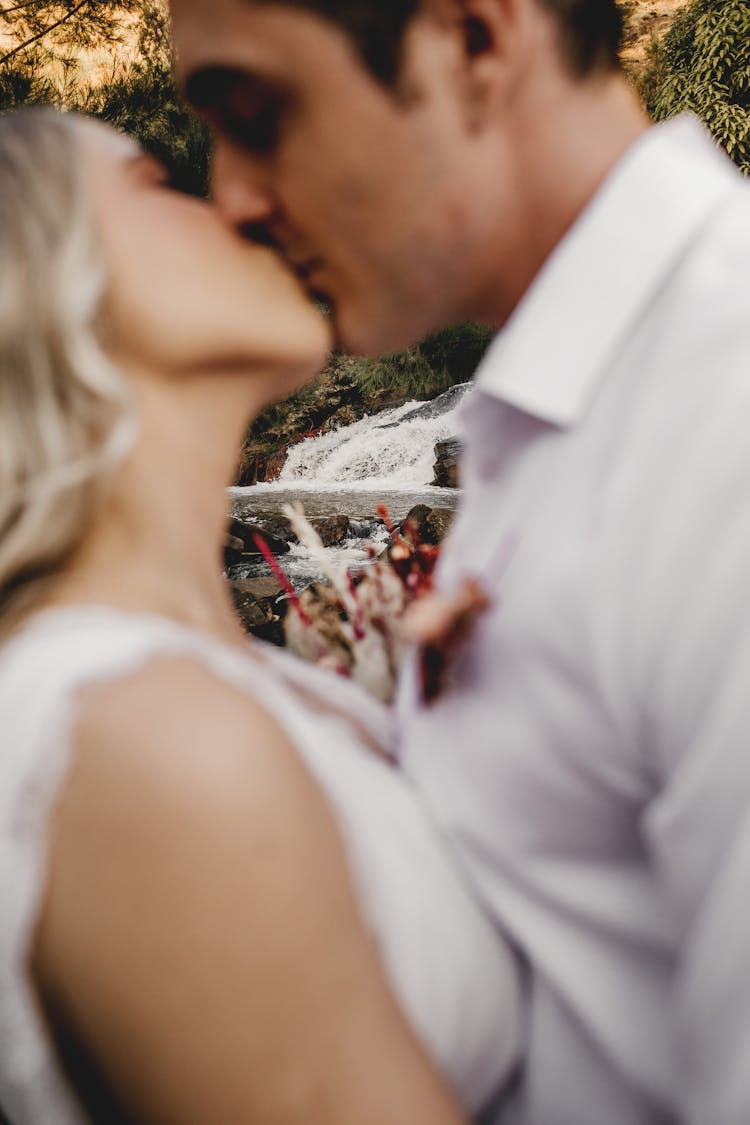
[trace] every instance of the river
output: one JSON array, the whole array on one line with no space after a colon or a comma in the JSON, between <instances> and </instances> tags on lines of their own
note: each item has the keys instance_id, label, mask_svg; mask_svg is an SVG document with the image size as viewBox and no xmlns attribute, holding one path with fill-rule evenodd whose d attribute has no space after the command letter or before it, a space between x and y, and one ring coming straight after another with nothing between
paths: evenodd
<instances>
[{"instance_id":1,"label":"river","mask_svg":"<svg viewBox=\"0 0 750 1125\"><path fill-rule=\"evenodd\" d=\"M300 502L308 518L344 514L352 520L352 537L331 551L354 564L367 558L370 546L377 548L386 541L382 523L376 516L377 505L385 504L392 519L398 522L416 503L455 510L460 491L432 486L435 443L455 436L457 427L456 413L470 385L464 383L427 402L410 402L365 418L349 426L301 441L291 448L278 482L230 489L231 507L236 518L251 522L279 514L285 503ZM313 576L304 550L295 547L278 561L297 584ZM233 577L252 577L266 572L264 563L243 563L232 571Z\"/></svg>"}]
</instances>

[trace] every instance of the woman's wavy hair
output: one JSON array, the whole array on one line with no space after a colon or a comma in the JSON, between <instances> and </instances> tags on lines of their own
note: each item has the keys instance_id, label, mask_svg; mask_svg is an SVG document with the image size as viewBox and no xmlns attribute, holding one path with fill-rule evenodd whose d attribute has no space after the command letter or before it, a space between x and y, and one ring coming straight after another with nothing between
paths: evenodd
<instances>
[{"instance_id":1,"label":"woman's wavy hair","mask_svg":"<svg viewBox=\"0 0 750 1125\"><path fill-rule=\"evenodd\" d=\"M80 131L72 115L36 107L0 116L0 634L40 601L49 583L66 566L83 542L113 474L133 439L132 410L125 381L102 349L107 280L82 167Z\"/></svg>"}]
</instances>

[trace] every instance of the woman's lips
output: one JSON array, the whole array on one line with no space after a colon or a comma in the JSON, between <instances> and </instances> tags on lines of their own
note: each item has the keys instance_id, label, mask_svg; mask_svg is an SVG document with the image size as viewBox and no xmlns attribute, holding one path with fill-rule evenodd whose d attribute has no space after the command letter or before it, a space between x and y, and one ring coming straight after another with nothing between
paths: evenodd
<instances>
[{"instance_id":1,"label":"woman's lips","mask_svg":"<svg viewBox=\"0 0 750 1125\"><path fill-rule=\"evenodd\" d=\"M297 262L292 259L290 263L294 271L303 283L308 284L313 276L322 270L323 264L320 259L309 259Z\"/></svg>"},{"instance_id":2,"label":"woman's lips","mask_svg":"<svg viewBox=\"0 0 750 1125\"><path fill-rule=\"evenodd\" d=\"M324 266L322 259L309 259L301 262L290 261L291 266L300 282L314 300L328 304L332 303L330 293L325 287L322 275Z\"/></svg>"}]
</instances>

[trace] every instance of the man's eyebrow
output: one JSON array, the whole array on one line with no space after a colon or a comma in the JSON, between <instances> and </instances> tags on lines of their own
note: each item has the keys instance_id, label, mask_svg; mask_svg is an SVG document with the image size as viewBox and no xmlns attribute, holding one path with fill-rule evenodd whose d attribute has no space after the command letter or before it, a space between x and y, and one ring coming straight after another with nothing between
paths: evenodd
<instances>
[{"instance_id":1,"label":"man's eyebrow","mask_svg":"<svg viewBox=\"0 0 750 1125\"><path fill-rule=\"evenodd\" d=\"M190 74L185 81L184 94L189 103L197 110L208 110L226 104L232 96L240 91L246 94L267 94L275 88L272 82L241 70L224 66L213 66L201 68Z\"/></svg>"}]
</instances>

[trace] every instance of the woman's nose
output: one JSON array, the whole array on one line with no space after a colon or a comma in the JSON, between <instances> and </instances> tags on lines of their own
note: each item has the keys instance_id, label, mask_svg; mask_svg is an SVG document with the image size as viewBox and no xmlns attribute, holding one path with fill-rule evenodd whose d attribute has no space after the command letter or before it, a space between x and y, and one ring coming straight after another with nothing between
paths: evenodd
<instances>
[{"instance_id":1,"label":"woman's nose","mask_svg":"<svg viewBox=\"0 0 750 1125\"><path fill-rule=\"evenodd\" d=\"M264 182L256 162L251 155L217 137L215 144L212 162L212 197L217 206L227 220L237 228L260 228L270 217L274 209L268 187Z\"/></svg>"}]
</instances>

